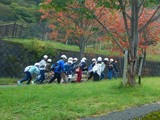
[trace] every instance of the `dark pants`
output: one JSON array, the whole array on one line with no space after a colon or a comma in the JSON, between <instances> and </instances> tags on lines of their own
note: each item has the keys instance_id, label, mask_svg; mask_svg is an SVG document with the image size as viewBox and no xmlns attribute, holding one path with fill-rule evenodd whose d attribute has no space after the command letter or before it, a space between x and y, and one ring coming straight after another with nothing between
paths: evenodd
<instances>
[{"instance_id":1,"label":"dark pants","mask_svg":"<svg viewBox=\"0 0 160 120\"><path fill-rule=\"evenodd\" d=\"M29 72L25 72L26 76L21 80L20 79L20 83L25 82L23 81L28 81L27 84L30 84L30 82L32 78L31 73Z\"/></svg>"},{"instance_id":2,"label":"dark pants","mask_svg":"<svg viewBox=\"0 0 160 120\"><path fill-rule=\"evenodd\" d=\"M100 78L99 74L95 73L93 75L93 80L95 81L99 81L100 79Z\"/></svg>"},{"instance_id":3,"label":"dark pants","mask_svg":"<svg viewBox=\"0 0 160 120\"><path fill-rule=\"evenodd\" d=\"M93 72L90 72L89 75L88 80L92 78L93 74Z\"/></svg>"},{"instance_id":4,"label":"dark pants","mask_svg":"<svg viewBox=\"0 0 160 120\"><path fill-rule=\"evenodd\" d=\"M113 74L113 76L116 80L118 77L118 72L114 71Z\"/></svg>"},{"instance_id":5,"label":"dark pants","mask_svg":"<svg viewBox=\"0 0 160 120\"><path fill-rule=\"evenodd\" d=\"M100 77L101 80L104 79L105 75L104 73L101 73L101 79Z\"/></svg>"},{"instance_id":6,"label":"dark pants","mask_svg":"<svg viewBox=\"0 0 160 120\"><path fill-rule=\"evenodd\" d=\"M111 80L113 75L113 70L109 70L108 73L108 79Z\"/></svg>"},{"instance_id":7,"label":"dark pants","mask_svg":"<svg viewBox=\"0 0 160 120\"><path fill-rule=\"evenodd\" d=\"M40 81L41 84L45 79L45 70L40 70L40 78L37 80Z\"/></svg>"},{"instance_id":8,"label":"dark pants","mask_svg":"<svg viewBox=\"0 0 160 120\"><path fill-rule=\"evenodd\" d=\"M53 77L50 79L49 83L52 83L56 78L59 85L61 81L61 73L55 73Z\"/></svg>"}]
</instances>

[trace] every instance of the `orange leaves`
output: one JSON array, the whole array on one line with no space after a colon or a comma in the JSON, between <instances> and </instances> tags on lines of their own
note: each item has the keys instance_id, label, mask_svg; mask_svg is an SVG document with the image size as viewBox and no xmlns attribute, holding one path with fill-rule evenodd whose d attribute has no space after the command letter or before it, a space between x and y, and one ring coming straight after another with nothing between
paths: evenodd
<instances>
[{"instance_id":1,"label":"orange leaves","mask_svg":"<svg viewBox=\"0 0 160 120\"><path fill-rule=\"evenodd\" d=\"M45 19L49 17L49 13L47 12L45 12L41 17L41 19Z\"/></svg>"},{"instance_id":2,"label":"orange leaves","mask_svg":"<svg viewBox=\"0 0 160 120\"><path fill-rule=\"evenodd\" d=\"M50 39L56 39L58 36L58 32L57 31L53 31L50 35Z\"/></svg>"},{"instance_id":3,"label":"orange leaves","mask_svg":"<svg viewBox=\"0 0 160 120\"><path fill-rule=\"evenodd\" d=\"M49 28L54 29L55 27L55 25L54 24L50 24L49 27Z\"/></svg>"},{"instance_id":4,"label":"orange leaves","mask_svg":"<svg viewBox=\"0 0 160 120\"><path fill-rule=\"evenodd\" d=\"M95 4L94 0L86 0L85 3L86 7L90 9L91 10L95 10L96 8L96 2Z\"/></svg>"}]
</instances>

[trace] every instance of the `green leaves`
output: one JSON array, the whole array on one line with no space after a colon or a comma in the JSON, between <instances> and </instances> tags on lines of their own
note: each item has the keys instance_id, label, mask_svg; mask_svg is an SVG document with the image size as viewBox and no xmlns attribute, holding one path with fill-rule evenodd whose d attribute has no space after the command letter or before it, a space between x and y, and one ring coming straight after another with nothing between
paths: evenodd
<instances>
[{"instance_id":1,"label":"green leaves","mask_svg":"<svg viewBox=\"0 0 160 120\"><path fill-rule=\"evenodd\" d=\"M105 6L106 8L119 9L120 8L118 3L117 5L117 0L101 0L99 1L98 2L98 6Z\"/></svg>"}]
</instances>

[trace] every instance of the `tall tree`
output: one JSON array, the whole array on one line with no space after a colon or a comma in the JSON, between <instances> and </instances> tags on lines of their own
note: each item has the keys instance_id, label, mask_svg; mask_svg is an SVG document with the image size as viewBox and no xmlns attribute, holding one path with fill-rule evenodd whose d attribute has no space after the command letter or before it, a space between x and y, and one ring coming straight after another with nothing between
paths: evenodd
<instances>
[{"instance_id":1,"label":"tall tree","mask_svg":"<svg viewBox=\"0 0 160 120\"><path fill-rule=\"evenodd\" d=\"M148 26L160 17L160 6L159 4L155 5L154 3L159 1L153 0L102 0L72 0L68 1L66 0L62 1L56 0L47 0L51 3L43 8L49 8L53 7L57 11L68 11L72 10L76 13L80 13L88 19L94 19L103 29L107 34L121 50L123 52L127 50L128 50L128 67L127 71L128 81L123 85L135 86L135 78L137 71L138 53L139 47L140 49L139 43L141 43L140 41L141 33L144 33L143 36L147 36L145 35ZM123 21L124 22L120 21L123 23L124 27L122 27L122 31L126 31L120 36L124 36L120 38L118 34L115 34L114 23L111 25L107 25L108 22L107 15L112 18L112 14L111 16L109 12L107 12L107 9L110 9L111 11L116 10L122 13ZM153 11L151 17L150 15L146 22L145 20L140 26L140 17L142 17L142 14L145 9L146 5L149 5L149 3L154 4L154 10ZM78 10L77 8L71 6L76 3L79 5ZM126 45L126 47L123 46L124 42Z\"/></svg>"}]
</instances>

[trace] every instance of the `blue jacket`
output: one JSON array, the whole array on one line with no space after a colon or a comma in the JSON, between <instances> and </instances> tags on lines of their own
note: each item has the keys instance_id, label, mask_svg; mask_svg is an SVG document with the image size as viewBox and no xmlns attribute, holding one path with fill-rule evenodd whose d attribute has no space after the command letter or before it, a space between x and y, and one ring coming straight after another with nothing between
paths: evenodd
<instances>
[{"instance_id":1,"label":"blue jacket","mask_svg":"<svg viewBox=\"0 0 160 120\"><path fill-rule=\"evenodd\" d=\"M57 61L56 66L54 70L55 73L62 73L64 70L64 64L65 64L64 60L60 59L62 60Z\"/></svg>"},{"instance_id":2,"label":"blue jacket","mask_svg":"<svg viewBox=\"0 0 160 120\"><path fill-rule=\"evenodd\" d=\"M72 73L72 64L66 63L65 63L64 67L64 71L66 74L67 75L71 75Z\"/></svg>"}]
</instances>

